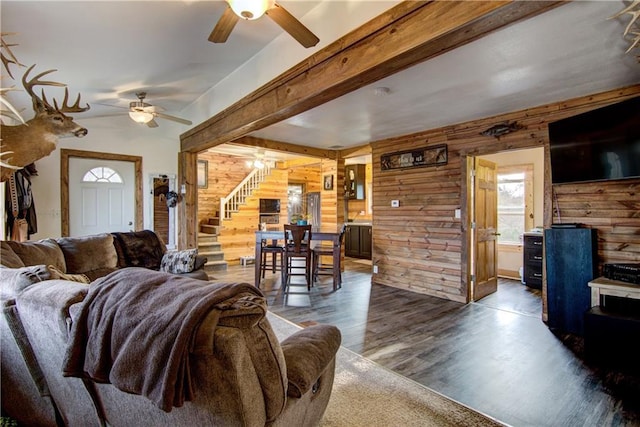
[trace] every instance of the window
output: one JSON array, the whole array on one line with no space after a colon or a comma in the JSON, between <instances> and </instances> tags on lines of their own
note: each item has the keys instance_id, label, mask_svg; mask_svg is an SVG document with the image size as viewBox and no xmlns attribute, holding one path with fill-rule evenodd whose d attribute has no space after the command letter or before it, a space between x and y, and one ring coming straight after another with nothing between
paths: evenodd
<instances>
[{"instance_id":1,"label":"window","mask_svg":"<svg viewBox=\"0 0 640 427\"><path fill-rule=\"evenodd\" d=\"M533 221L532 208L533 201L532 186L532 171L533 169L531 165L522 165L502 168L498 168L498 242L501 244L522 244L522 234L532 228Z\"/></svg>"},{"instance_id":2,"label":"window","mask_svg":"<svg viewBox=\"0 0 640 427\"><path fill-rule=\"evenodd\" d=\"M85 173L83 177L82 182L92 182L115 183L123 183L121 176L117 172L110 168L106 167L97 167L92 169Z\"/></svg>"}]
</instances>

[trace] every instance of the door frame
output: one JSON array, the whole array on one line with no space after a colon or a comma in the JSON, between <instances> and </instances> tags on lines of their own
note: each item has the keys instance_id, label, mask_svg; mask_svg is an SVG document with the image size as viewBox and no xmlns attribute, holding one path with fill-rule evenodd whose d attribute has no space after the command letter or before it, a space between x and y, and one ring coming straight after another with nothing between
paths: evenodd
<instances>
[{"instance_id":1,"label":"door frame","mask_svg":"<svg viewBox=\"0 0 640 427\"><path fill-rule=\"evenodd\" d=\"M475 256L473 246L474 242L472 234L474 230L471 228L472 216L471 208L474 195L471 173L473 158L509 151L543 148L543 192L543 228L549 228L552 222L553 211L550 160L550 149L548 144L540 145L514 145L508 148L503 148L492 146L478 148L460 153L461 175L464 179L461 180L461 222L462 240L461 263L461 278L462 286L466 289L467 302L473 302L474 284L471 279L475 265ZM542 297L543 309L543 320L547 319L546 304L546 277L543 277Z\"/></svg>"},{"instance_id":2,"label":"door frame","mask_svg":"<svg viewBox=\"0 0 640 427\"><path fill-rule=\"evenodd\" d=\"M136 201L143 201L142 178L142 157L111 153L97 152L68 149L60 149L60 170L61 178L60 182L61 208L61 236L65 237L69 236L69 165L70 158L79 158L130 162L134 164L134 174L135 178L134 189L134 196ZM134 222L135 226L135 230L142 230L144 226L143 215L143 203L135 203L134 213L135 217Z\"/></svg>"}]
</instances>

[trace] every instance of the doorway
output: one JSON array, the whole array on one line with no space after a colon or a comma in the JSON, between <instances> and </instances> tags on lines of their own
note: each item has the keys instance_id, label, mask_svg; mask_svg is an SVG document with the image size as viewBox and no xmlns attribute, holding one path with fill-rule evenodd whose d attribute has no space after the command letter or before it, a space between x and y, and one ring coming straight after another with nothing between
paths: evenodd
<instances>
[{"instance_id":1,"label":"doorway","mask_svg":"<svg viewBox=\"0 0 640 427\"><path fill-rule=\"evenodd\" d=\"M142 195L142 158L138 156L132 156L117 154L65 149L61 149L61 234L63 237L70 236L72 216L76 216L80 213L75 208L71 216L72 208L70 194L73 188L74 193L79 190L70 186L70 162L80 159L88 160L94 162L97 166L106 162L125 162L133 165L133 176L132 189L133 199L132 203L133 209L133 218L124 220L126 225L131 222L130 228L137 230L143 230L143 203L139 202L143 200ZM94 229L97 232L105 232L109 230L102 230ZM99 197L107 197L108 191ZM94 194L98 197L98 191Z\"/></svg>"},{"instance_id":2,"label":"doorway","mask_svg":"<svg viewBox=\"0 0 640 427\"><path fill-rule=\"evenodd\" d=\"M168 249L175 249L176 245L175 231L176 227L176 217L175 206L171 207L170 199L172 194L175 194L176 179L175 175L159 174L152 174L150 177L150 185L152 198L150 204L151 211L150 218L150 227L162 240L166 244Z\"/></svg>"},{"instance_id":3,"label":"doorway","mask_svg":"<svg viewBox=\"0 0 640 427\"><path fill-rule=\"evenodd\" d=\"M506 151L467 158L467 208L469 260L468 262L469 292L470 301L477 301L499 290L501 283L519 284L521 280L521 271L524 256L522 234L538 227L542 228L544 213L544 148L540 148ZM488 178L489 174L484 168L492 168L492 164L495 169L495 176ZM482 165L479 172L476 166L479 162ZM488 191L487 186L496 189Z\"/></svg>"}]
</instances>

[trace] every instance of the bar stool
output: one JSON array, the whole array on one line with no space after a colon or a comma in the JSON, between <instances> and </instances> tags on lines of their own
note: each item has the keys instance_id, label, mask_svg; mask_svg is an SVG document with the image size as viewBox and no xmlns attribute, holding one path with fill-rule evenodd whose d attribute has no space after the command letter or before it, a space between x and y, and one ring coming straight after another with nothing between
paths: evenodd
<instances>
[{"instance_id":1,"label":"bar stool","mask_svg":"<svg viewBox=\"0 0 640 427\"><path fill-rule=\"evenodd\" d=\"M292 276L305 276L307 288L309 291L312 283L312 265L310 244L312 236L312 225L302 225L284 224L284 236L285 240L284 251L284 291L287 292ZM304 260L304 265L300 265L293 266L293 260L298 260L298 265L300 260ZM293 269L304 269L304 273L293 273Z\"/></svg>"},{"instance_id":2,"label":"bar stool","mask_svg":"<svg viewBox=\"0 0 640 427\"><path fill-rule=\"evenodd\" d=\"M262 252L260 263L261 276L264 280L266 270L270 268L273 274L277 271L281 271L281 280L284 281L284 246L278 244L277 240L273 239L269 245L266 239L261 240ZM271 263L269 263L268 256L271 255ZM279 264L276 262L279 255Z\"/></svg>"},{"instance_id":3,"label":"bar stool","mask_svg":"<svg viewBox=\"0 0 640 427\"><path fill-rule=\"evenodd\" d=\"M313 283L317 282L319 275L326 275L333 276L334 268L338 269L339 278L338 283L334 283L334 289L341 288L342 281L341 270L341 255L339 255L337 260L334 259L334 248L333 243L329 244L322 242L314 247L312 250L313 266ZM346 230L346 224L343 224L339 233L339 246L341 249L344 234ZM321 262L321 257L331 257L332 260L330 264Z\"/></svg>"}]
</instances>

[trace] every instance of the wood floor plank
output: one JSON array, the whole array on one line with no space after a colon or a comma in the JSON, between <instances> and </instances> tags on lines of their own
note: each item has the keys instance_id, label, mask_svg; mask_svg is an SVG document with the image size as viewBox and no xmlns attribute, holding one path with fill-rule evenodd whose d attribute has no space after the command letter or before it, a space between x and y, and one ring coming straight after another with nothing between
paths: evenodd
<instances>
[{"instance_id":1,"label":"wood floor plank","mask_svg":"<svg viewBox=\"0 0 640 427\"><path fill-rule=\"evenodd\" d=\"M278 274L268 274L261 287L267 297L271 311L298 324L331 323L342 331L343 346L426 386L513 426L640 426L640 378L631 375L608 371L590 365L583 360L580 340L573 337L555 336L541 319L540 291L530 289L516 281L501 280L497 292L476 303L464 304L381 285L371 285L370 267L346 258L342 289L332 292L331 278L326 277L308 293L304 287L299 294L282 295ZM215 272L217 279L253 282L253 266L231 266L227 272Z\"/></svg>"}]
</instances>

